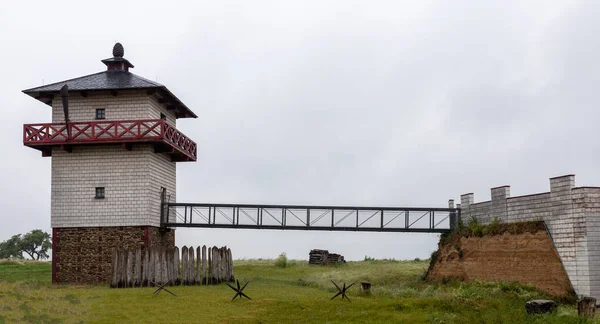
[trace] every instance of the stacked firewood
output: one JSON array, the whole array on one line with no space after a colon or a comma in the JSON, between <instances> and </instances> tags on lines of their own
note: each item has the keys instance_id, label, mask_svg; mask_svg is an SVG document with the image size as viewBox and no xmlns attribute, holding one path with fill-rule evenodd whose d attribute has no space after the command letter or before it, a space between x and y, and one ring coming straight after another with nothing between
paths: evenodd
<instances>
[{"instance_id":1,"label":"stacked firewood","mask_svg":"<svg viewBox=\"0 0 600 324\"><path fill-rule=\"evenodd\" d=\"M309 264L324 265L328 265L341 263L345 263L344 257L339 254L331 253L327 250L312 249L309 254Z\"/></svg>"}]
</instances>

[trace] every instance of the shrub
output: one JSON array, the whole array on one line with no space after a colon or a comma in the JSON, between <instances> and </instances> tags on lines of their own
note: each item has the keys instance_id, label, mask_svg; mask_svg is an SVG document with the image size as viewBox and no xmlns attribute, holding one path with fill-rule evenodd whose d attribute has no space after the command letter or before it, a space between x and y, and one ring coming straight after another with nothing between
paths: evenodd
<instances>
[{"instance_id":1,"label":"shrub","mask_svg":"<svg viewBox=\"0 0 600 324\"><path fill-rule=\"evenodd\" d=\"M285 252L282 252L275 261L275 265L276 267L285 268L288 266L288 261L287 256Z\"/></svg>"},{"instance_id":2,"label":"shrub","mask_svg":"<svg viewBox=\"0 0 600 324\"><path fill-rule=\"evenodd\" d=\"M472 216L469 218L468 227L469 229L473 235L480 237L482 237L484 233L483 232L483 227L479 222L476 217Z\"/></svg>"},{"instance_id":3,"label":"shrub","mask_svg":"<svg viewBox=\"0 0 600 324\"><path fill-rule=\"evenodd\" d=\"M416 262L420 262L421 261L420 258L416 257L418 258L416 258L412 261Z\"/></svg>"},{"instance_id":4,"label":"shrub","mask_svg":"<svg viewBox=\"0 0 600 324\"><path fill-rule=\"evenodd\" d=\"M457 229L460 231L461 230L466 227L465 226L462 218L463 217L459 217L457 225Z\"/></svg>"},{"instance_id":5,"label":"shrub","mask_svg":"<svg viewBox=\"0 0 600 324\"><path fill-rule=\"evenodd\" d=\"M453 234L449 233L442 233L440 236L440 243L442 246L446 244L448 240L451 236Z\"/></svg>"},{"instance_id":6,"label":"shrub","mask_svg":"<svg viewBox=\"0 0 600 324\"><path fill-rule=\"evenodd\" d=\"M430 260L430 264L434 264L436 262L437 258L438 250L431 252Z\"/></svg>"},{"instance_id":7,"label":"shrub","mask_svg":"<svg viewBox=\"0 0 600 324\"><path fill-rule=\"evenodd\" d=\"M494 217L492 221L486 226L484 227L483 232L484 235L495 235L499 234L500 225L501 223L500 219L498 217Z\"/></svg>"},{"instance_id":8,"label":"shrub","mask_svg":"<svg viewBox=\"0 0 600 324\"><path fill-rule=\"evenodd\" d=\"M468 225L467 223L468 228L472 230L477 227L479 226L479 222L477 218L473 216L471 216L468 221Z\"/></svg>"},{"instance_id":9,"label":"shrub","mask_svg":"<svg viewBox=\"0 0 600 324\"><path fill-rule=\"evenodd\" d=\"M375 261L375 258L367 256L365 256L364 259L364 261Z\"/></svg>"}]
</instances>

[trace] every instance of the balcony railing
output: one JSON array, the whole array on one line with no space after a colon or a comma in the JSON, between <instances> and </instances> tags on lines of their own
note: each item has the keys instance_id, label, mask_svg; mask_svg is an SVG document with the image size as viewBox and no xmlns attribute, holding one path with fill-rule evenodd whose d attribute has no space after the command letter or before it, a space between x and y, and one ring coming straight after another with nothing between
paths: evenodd
<instances>
[{"instance_id":1,"label":"balcony railing","mask_svg":"<svg viewBox=\"0 0 600 324\"><path fill-rule=\"evenodd\" d=\"M71 122L67 125L62 123L25 124L23 130L23 139L24 145L41 149L57 145L91 144L108 143L121 143L125 144L138 143L152 143L165 144L172 149L172 153L176 153L185 156L187 160L196 161L197 155L197 144L172 126L161 119L154 120L99 121L81 122Z\"/></svg>"}]
</instances>

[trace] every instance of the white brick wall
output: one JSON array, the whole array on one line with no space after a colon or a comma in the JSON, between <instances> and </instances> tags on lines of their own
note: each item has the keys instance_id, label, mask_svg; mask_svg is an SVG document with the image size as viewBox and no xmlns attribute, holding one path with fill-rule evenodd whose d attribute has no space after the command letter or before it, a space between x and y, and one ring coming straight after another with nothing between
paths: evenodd
<instances>
[{"instance_id":1,"label":"white brick wall","mask_svg":"<svg viewBox=\"0 0 600 324\"><path fill-rule=\"evenodd\" d=\"M51 227L137 226L160 226L160 187L165 187L173 202L176 195L176 165L168 155L154 153L150 144L134 144L132 151L125 150L119 145L99 145L73 146L71 153L55 148L52 153ZM96 108L104 108L106 120L124 120L159 119L161 113L165 114L169 123L175 125L176 121L174 112L167 109L144 91L140 90L118 92L117 96L113 96L108 92L89 92L86 98L76 93L71 94L69 98L69 115L71 122L95 120ZM57 96L53 102L53 122L64 122L61 98ZM106 199L95 199L95 187L105 187Z\"/></svg>"},{"instance_id":2,"label":"white brick wall","mask_svg":"<svg viewBox=\"0 0 600 324\"><path fill-rule=\"evenodd\" d=\"M156 192L160 197L160 188L163 187L167 189L167 200L171 202L176 202L176 171L175 162L171 162L169 157L164 154L152 154L148 161L148 170L150 174L149 185L152 197ZM160 206L161 208L160 200L152 199L148 202L149 214L152 215L160 215ZM159 226L160 222L156 223L154 218L149 225L155 226ZM176 220L176 215L170 215L170 221L175 222Z\"/></svg>"},{"instance_id":3,"label":"white brick wall","mask_svg":"<svg viewBox=\"0 0 600 324\"><path fill-rule=\"evenodd\" d=\"M147 94L145 90L129 90L118 92L116 97L107 91L91 92L87 92L87 97L83 97L79 94L74 92L69 97L69 118L71 122L94 121L96 116L96 109L105 109L105 121L121 120L160 119L160 113L165 114L168 122L172 125L176 126L176 120L174 111L166 109L165 106L159 103L152 97ZM58 123L64 121L64 114L62 104L62 100L60 96L55 96L52 103L52 122Z\"/></svg>"},{"instance_id":4,"label":"white brick wall","mask_svg":"<svg viewBox=\"0 0 600 324\"><path fill-rule=\"evenodd\" d=\"M176 164L165 154L154 154L150 145L134 145L132 151L127 151L119 145L109 146L74 146L71 153L57 149L53 151L52 161L51 210L51 227L135 226L160 226L160 187L165 187L174 200L176 192ZM105 187L105 199L95 199L95 187Z\"/></svg>"},{"instance_id":5,"label":"white brick wall","mask_svg":"<svg viewBox=\"0 0 600 324\"><path fill-rule=\"evenodd\" d=\"M165 109L164 105L160 104L154 97L149 97L148 100L149 107L150 119L156 119L160 118L161 113L165 115L166 117L167 122L172 125L176 125L176 119L175 115L174 110L169 110Z\"/></svg>"},{"instance_id":6,"label":"white brick wall","mask_svg":"<svg viewBox=\"0 0 600 324\"><path fill-rule=\"evenodd\" d=\"M552 236L554 243L573 286L578 295L600 297L600 188L588 187L575 188L575 176L570 175L550 179L551 192L517 197L510 197L510 187L506 186L492 189L492 201L475 203L473 194L465 194L461 196L461 215L466 223L470 217L474 217L484 224L489 223L495 216L505 222L534 221L545 221Z\"/></svg>"}]
</instances>

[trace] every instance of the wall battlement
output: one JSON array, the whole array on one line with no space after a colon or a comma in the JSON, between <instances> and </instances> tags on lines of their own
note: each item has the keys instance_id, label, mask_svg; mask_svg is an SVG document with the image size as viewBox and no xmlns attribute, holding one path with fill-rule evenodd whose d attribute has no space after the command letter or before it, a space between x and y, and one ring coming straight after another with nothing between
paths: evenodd
<instances>
[{"instance_id":1,"label":"wall battlement","mask_svg":"<svg viewBox=\"0 0 600 324\"><path fill-rule=\"evenodd\" d=\"M600 297L600 187L575 187L575 175L566 175L558 177L550 178L550 191L546 192L514 197L510 197L510 186L495 187L491 189L491 200L482 202L475 202L473 193L461 194L461 217L464 222L473 217L483 224L487 224L496 217L501 221L507 223L529 221L545 221L559 255L575 291L579 295Z\"/></svg>"}]
</instances>

